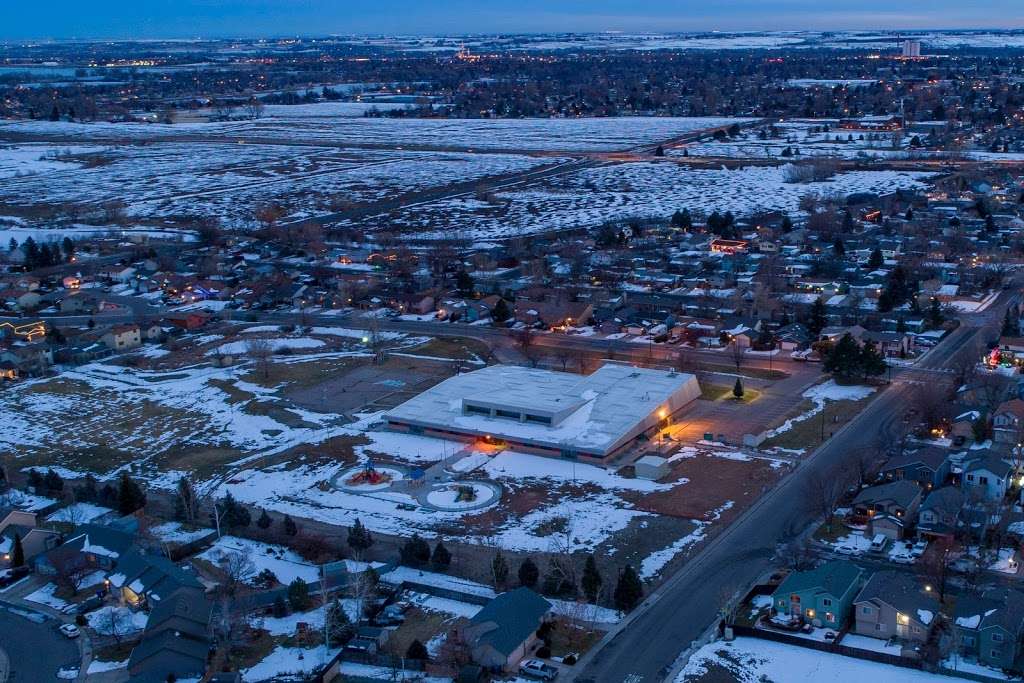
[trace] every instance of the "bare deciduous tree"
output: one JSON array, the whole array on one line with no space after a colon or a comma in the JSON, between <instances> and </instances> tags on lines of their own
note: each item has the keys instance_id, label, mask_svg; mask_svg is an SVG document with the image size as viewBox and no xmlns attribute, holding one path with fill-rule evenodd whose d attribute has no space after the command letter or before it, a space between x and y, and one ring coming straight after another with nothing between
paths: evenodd
<instances>
[{"instance_id":1,"label":"bare deciduous tree","mask_svg":"<svg viewBox=\"0 0 1024 683\"><path fill-rule=\"evenodd\" d=\"M248 341L246 346L247 354L255 362L257 369L265 380L269 379L271 360L273 353L273 349L271 345L267 340L258 339Z\"/></svg>"}]
</instances>

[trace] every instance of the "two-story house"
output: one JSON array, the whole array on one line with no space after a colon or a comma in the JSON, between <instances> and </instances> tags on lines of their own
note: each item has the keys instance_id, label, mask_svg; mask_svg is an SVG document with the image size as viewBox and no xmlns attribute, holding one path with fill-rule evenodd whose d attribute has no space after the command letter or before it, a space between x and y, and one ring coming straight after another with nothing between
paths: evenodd
<instances>
[{"instance_id":1,"label":"two-story house","mask_svg":"<svg viewBox=\"0 0 1024 683\"><path fill-rule=\"evenodd\" d=\"M993 431L993 441L998 444L1003 444L1016 446L1022 440L1024 420L1024 399L1016 398L1001 403L992 415Z\"/></svg>"},{"instance_id":2,"label":"two-story house","mask_svg":"<svg viewBox=\"0 0 1024 683\"><path fill-rule=\"evenodd\" d=\"M917 530L920 536L927 539L945 538L952 539L956 531L960 512L964 503L964 496L960 489L954 486L946 486L931 491L925 499L920 508L918 517Z\"/></svg>"},{"instance_id":3,"label":"two-story house","mask_svg":"<svg viewBox=\"0 0 1024 683\"><path fill-rule=\"evenodd\" d=\"M913 481L923 488L928 489L937 488L944 483L950 471L950 465L947 450L937 447L929 446L911 452L907 452L891 458L881 470L880 475L888 481Z\"/></svg>"},{"instance_id":4,"label":"two-story house","mask_svg":"<svg viewBox=\"0 0 1024 683\"><path fill-rule=\"evenodd\" d=\"M1011 478L1014 473L1014 468L1007 460L988 450L969 453L964 460L961 487L966 497L970 500L977 500L1000 501L1005 498L1011 483Z\"/></svg>"},{"instance_id":5,"label":"two-story house","mask_svg":"<svg viewBox=\"0 0 1024 683\"><path fill-rule=\"evenodd\" d=\"M773 607L778 614L826 628L841 630L848 620L854 598L863 582L863 570L848 561L839 560L827 562L812 570L790 573L772 595Z\"/></svg>"},{"instance_id":6,"label":"two-story house","mask_svg":"<svg viewBox=\"0 0 1024 683\"><path fill-rule=\"evenodd\" d=\"M866 531L869 536L881 534L893 540L902 539L906 534L906 527L914 522L922 497L921 489L915 481L900 480L863 489L853 501L854 518L866 524Z\"/></svg>"},{"instance_id":7,"label":"two-story house","mask_svg":"<svg viewBox=\"0 0 1024 683\"><path fill-rule=\"evenodd\" d=\"M880 571L872 575L854 600L855 625L853 630L860 635L888 640L894 637L909 642L926 642L939 614L939 604L931 592L920 586L912 575L894 571Z\"/></svg>"},{"instance_id":8,"label":"two-story house","mask_svg":"<svg viewBox=\"0 0 1024 683\"><path fill-rule=\"evenodd\" d=\"M141 335L141 331L138 325L134 324L115 325L105 332L101 338L104 343L114 351L126 351L140 346L142 342Z\"/></svg>"},{"instance_id":9,"label":"two-story house","mask_svg":"<svg viewBox=\"0 0 1024 683\"><path fill-rule=\"evenodd\" d=\"M1011 669L1022 653L1022 638L1024 634L1024 594L1016 590L1002 588L986 592L983 596L963 595L957 599L953 617L957 648L957 654L975 659L983 665L1004 669Z\"/></svg>"}]
</instances>

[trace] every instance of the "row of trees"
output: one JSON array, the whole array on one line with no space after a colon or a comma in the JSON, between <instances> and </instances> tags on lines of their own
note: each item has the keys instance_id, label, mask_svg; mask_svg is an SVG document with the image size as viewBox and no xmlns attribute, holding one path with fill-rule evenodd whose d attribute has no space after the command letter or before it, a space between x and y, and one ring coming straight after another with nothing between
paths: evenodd
<instances>
[{"instance_id":1,"label":"row of trees","mask_svg":"<svg viewBox=\"0 0 1024 683\"><path fill-rule=\"evenodd\" d=\"M65 237L60 245L47 242L40 246L32 237L28 237L21 245L24 256L24 264L30 270L54 266L70 261L75 252L75 247L73 242L69 237ZM17 250L19 246L17 241L12 237L8 245L11 252Z\"/></svg>"}]
</instances>

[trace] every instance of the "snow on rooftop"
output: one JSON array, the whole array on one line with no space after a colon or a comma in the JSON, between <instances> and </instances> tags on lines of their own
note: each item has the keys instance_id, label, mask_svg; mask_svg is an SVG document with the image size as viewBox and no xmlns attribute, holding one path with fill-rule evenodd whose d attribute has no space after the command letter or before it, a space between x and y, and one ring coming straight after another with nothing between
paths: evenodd
<instances>
[{"instance_id":1,"label":"snow on rooftop","mask_svg":"<svg viewBox=\"0 0 1024 683\"><path fill-rule=\"evenodd\" d=\"M699 385L694 375L615 364L606 364L588 376L515 366L492 366L450 378L393 409L385 415L389 422L452 430L483 436L491 435L550 448L574 449L606 455L636 434L656 410L665 409L671 414L700 395ZM474 410L493 411L491 415L468 412L467 406ZM508 417L499 416L501 411L507 412ZM521 420L519 414L530 416Z\"/></svg>"}]
</instances>

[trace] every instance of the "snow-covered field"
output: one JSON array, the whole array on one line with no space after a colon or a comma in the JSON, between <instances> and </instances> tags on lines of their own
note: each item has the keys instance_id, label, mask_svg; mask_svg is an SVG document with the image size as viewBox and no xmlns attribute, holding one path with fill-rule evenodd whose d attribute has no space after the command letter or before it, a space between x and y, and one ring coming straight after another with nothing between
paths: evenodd
<instances>
[{"instance_id":1,"label":"snow-covered field","mask_svg":"<svg viewBox=\"0 0 1024 683\"><path fill-rule=\"evenodd\" d=\"M202 134L234 140L257 137L263 140L367 144L388 147L425 147L528 151L611 151L635 148L695 131L724 126L749 120L735 117L651 117L492 119L399 119L317 115L317 106L329 113L331 104L317 104L297 109L295 117L287 115L293 107L275 108L276 118L216 123L148 124L132 123L80 123L37 121L0 121L0 133L23 133L42 136L67 136L83 141L94 140L164 138Z\"/></svg>"},{"instance_id":2,"label":"snow-covered field","mask_svg":"<svg viewBox=\"0 0 1024 683\"><path fill-rule=\"evenodd\" d=\"M759 639L739 638L732 643L715 642L701 648L693 655L675 683L694 683L707 680L724 680L708 670L721 668L729 671L737 683L758 683L762 681L776 681L790 683L818 683L825 672L832 683L860 683L867 680L884 681L888 683L935 683L935 675L921 671L892 666Z\"/></svg>"},{"instance_id":3,"label":"snow-covered field","mask_svg":"<svg viewBox=\"0 0 1024 683\"><path fill-rule=\"evenodd\" d=\"M250 559L253 565L240 578L247 581L253 579L263 571L268 569L274 573L280 583L288 584L296 578L301 578L308 583L319 581L319 571L318 567L305 561L296 553L284 547L232 536L224 536L197 557L218 565L228 560L232 555Z\"/></svg>"},{"instance_id":4,"label":"snow-covered field","mask_svg":"<svg viewBox=\"0 0 1024 683\"><path fill-rule=\"evenodd\" d=\"M776 436L793 428L795 424L806 420L823 411L827 401L855 401L864 399L873 394L876 388L860 385L842 386L831 379L825 382L813 386L803 392L802 397L810 400L815 404L812 408L802 414L786 420L783 424L770 430L766 433L768 438Z\"/></svg>"},{"instance_id":5,"label":"snow-covered field","mask_svg":"<svg viewBox=\"0 0 1024 683\"><path fill-rule=\"evenodd\" d=\"M729 210L738 215L748 215L760 211L774 210L797 214L801 197L810 194L825 196L868 192L887 194L899 189L924 188L929 174L897 171L854 171L840 174L827 181L803 184L786 183L786 167L747 167L731 170L689 169L672 163L634 162L598 166L546 181L542 184L496 194L505 204L496 206L468 197L452 198L422 205L391 217L390 225L427 238L440 238L456 234L475 239L485 239L596 226L608 222L636 218L667 217L682 208L704 213Z\"/></svg>"}]
</instances>

